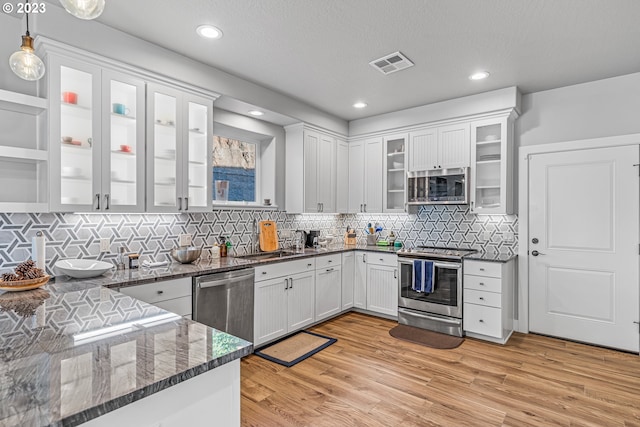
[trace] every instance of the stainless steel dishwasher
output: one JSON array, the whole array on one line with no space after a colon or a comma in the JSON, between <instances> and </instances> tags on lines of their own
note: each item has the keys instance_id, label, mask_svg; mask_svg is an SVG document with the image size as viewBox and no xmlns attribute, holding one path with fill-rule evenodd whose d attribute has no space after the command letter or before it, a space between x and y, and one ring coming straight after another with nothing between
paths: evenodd
<instances>
[{"instance_id":1,"label":"stainless steel dishwasher","mask_svg":"<svg viewBox=\"0 0 640 427\"><path fill-rule=\"evenodd\" d=\"M244 269L194 277L193 282L194 307L193 314L194 320L248 341L253 342L254 312L254 269L249 267Z\"/></svg>"}]
</instances>

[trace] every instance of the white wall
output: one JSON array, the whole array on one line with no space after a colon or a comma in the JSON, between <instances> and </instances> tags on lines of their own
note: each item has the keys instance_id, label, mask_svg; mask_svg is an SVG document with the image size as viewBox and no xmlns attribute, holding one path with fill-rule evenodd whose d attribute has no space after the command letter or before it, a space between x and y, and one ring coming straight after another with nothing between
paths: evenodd
<instances>
[{"instance_id":1,"label":"white wall","mask_svg":"<svg viewBox=\"0 0 640 427\"><path fill-rule=\"evenodd\" d=\"M521 146L533 145L636 133L640 133L640 73L636 73L607 79L524 95L522 99L522 115L516 122L516 142Z\"/></svg>"}]
</instances>

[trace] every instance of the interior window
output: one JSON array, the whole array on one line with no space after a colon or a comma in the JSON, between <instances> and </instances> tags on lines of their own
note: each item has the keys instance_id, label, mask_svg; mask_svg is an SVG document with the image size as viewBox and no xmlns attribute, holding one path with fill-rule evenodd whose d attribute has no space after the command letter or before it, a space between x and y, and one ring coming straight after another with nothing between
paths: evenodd
<instances>
[{"instance_id":1,"label":"interior window","mask_svg":"<svg viewBox=\"0 0 640 427\"><path fill-rule=\"evenodd\" d=\"M257 158L258 148L256 143L215 135L214 139L213 156L213 202L256 202L258 197L257 190L259 188L257 171L258 156Z\"/></svg>"}]
</instances>

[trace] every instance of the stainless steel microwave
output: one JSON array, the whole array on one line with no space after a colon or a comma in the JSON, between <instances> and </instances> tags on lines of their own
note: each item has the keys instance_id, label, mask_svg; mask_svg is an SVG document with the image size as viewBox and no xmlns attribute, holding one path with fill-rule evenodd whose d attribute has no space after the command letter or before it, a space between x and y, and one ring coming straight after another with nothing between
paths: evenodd
<instances>
[{"instance_id":1,"label":"stainless steel microwave","mask_svg":"<svg viewBox=\"0 0 640 427\"><path fill-rule=\"evenodd\" d=\"M410 172L407 173L407 201L409 205L442 204L469 204L469 168L452 168L450 169L445 169Z\"/></svg>"}]
</instances>

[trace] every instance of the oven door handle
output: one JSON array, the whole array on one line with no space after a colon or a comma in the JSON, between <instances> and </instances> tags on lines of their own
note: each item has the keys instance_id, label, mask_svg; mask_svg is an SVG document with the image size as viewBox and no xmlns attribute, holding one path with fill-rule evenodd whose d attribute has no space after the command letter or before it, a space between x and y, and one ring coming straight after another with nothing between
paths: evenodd
<instances>
[{"instance_id":1,"label":"oven door handle","mask_svg":"<svg viewBox=\"0 0 640 427\"><path fill-rule=\"evenodd\" d=\"M417 313L414 311L409 311L402 308L398 308L398 311L409 315L430 320L451 324L458 325L460 324L460 321L447 319L445 318L438 317L434 317Z\"/></svg>"},{"instance_id":2,"label":"oven door handle","mask_svg":"<svg viewBox=\"0 0 640 427\"><path fill-rule=\"evenodd\" d=\"M462 268L462 264L460 263L453 263L447 262L433 261L433 263L434 267L445 268L453 268L458 269ZM413 259L409 260L411 261L406 261L406 259L398 259L398 263L402 265L402 264L407 265L413 265ZM428 258L417 258L415 259L420 259L429 260Z\"/></svg>"}]
</instances>

